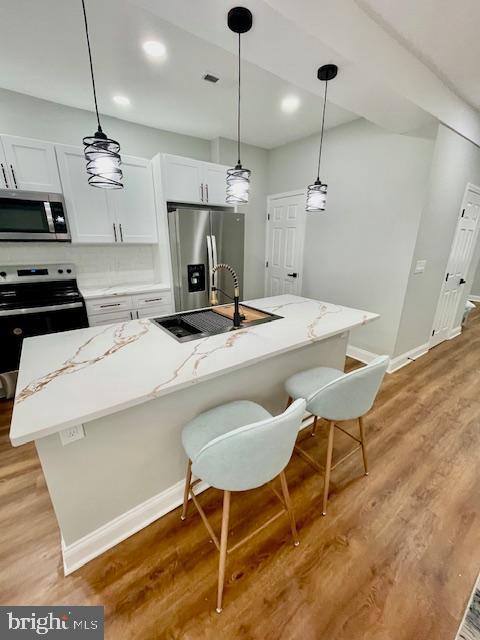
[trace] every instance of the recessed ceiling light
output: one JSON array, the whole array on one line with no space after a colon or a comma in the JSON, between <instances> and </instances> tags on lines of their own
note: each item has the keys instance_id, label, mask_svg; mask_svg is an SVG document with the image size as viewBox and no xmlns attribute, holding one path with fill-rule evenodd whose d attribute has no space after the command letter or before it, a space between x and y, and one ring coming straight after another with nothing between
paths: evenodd
<instances>
[{"instance_id":1,"label":"recessed ceiling light","mask_svg":"<svg viewBox=\"0 0 480 640\"><path fill-rule=\"evenodd\" d=\"M298 96L294 95L288 95L282 99L281 103L281 107L284 112L288 113L292 113L296 111L300 106L300 100Z\"/></svg>"},{"instance_id":2,"label":"recessed ceiling light","mask_svg":"<svg viewBox=\"0 0 480 640\"><path fill-rule=\"evenodd\" d=\"M166 49L165 45L161 42L151 40L153 41L148 41L144 42L142 46L145 52L149 56L157 58L165 57L166 53Z\"/></svg>"},{"instance_id":3,"label":"recessed ceiling light","mask_svg":"<svg viewBox=\"0 0 480 640\"><path fill-rule=\"evenodd\" d=\"M129 106L130 104L130 100L128 97L121 95L114 95L113 98L114 102L119 105L124 106Z\"/></svg>"}]
</instances>

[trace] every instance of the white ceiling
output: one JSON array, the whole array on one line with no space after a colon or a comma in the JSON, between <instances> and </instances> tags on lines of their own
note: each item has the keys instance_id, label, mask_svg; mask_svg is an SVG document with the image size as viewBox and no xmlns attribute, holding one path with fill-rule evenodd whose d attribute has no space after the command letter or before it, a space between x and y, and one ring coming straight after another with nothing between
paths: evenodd
<instances>
[{"instance_id":1,"label":"white ceiling","mask_svg":"<svg viewBox=\"0 0 480 640\"><path fill-rule=\"evenodd\" d=\"M479 72L480 50L480 1L473 0L357 0L358 4L379 24L427 65L459 95L477 109L480 109L480 76Z\"/></svg>"},{"instance_id":2,"label":"white ceiling","mask_svg":"<svg viewBox=\"0 0 480 640\"><path fill-rule=\"evenodd\" d=\"M220 136L232 138L236 137L236 86L237 62L234 54L166 21L128 0L87 0L87 5L100 111L109 115L151 126L210 139ZM0 87L83 109L92 109L92 96L80 0L17 0L10 2L2 1L0 20ZM310 134L319 130L322 103L320 97L246 61L243 70L242 128L244 141L267 149ZM165 43L169 54L163 62L146 58L141 46L142 41L156 38ZM327 113L327 127L351 121L359 116L331 103ZM290 94L296 94L301 100L300 110L291 114L284 114L280 107L282 98ZM226 29L224 11L218 11L217 29L231 39L234 51L235 37ZM128 108L116 105L111 98L119 94L128 96L132 102ZM205 82L201 77L206 71L221 77L215 86ZM244 37L244 50L248 51L250 36L261 37L253 31Z\"/></svg>"}]
</instances>

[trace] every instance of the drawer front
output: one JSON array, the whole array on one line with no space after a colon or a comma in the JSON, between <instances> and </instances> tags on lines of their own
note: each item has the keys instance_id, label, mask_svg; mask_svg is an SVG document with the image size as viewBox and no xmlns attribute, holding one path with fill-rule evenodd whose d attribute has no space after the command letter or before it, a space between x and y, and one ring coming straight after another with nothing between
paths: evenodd
<instances>
[{"instance_id":1,"label":"drawer front","mask_svg":"<svg viewBox=\"0 0 480 640\"><path fill-rule=\"evenodd\" d=\"M139 294L132 297L132 308L141 309L151 307L155 307L161 305L172 305L172 295L170 291L166 291L164 292L155 292L147 294Z\"/></svg>"},{"instance_id":2,"label":"drawer front","mask_svg":"<svg viewBox=\"0 0 480 640\"><path fill-rule=\"evenodd\" d=\"M88 315L100 314L101 313L111 313L117 311L121 311L130 310L132 307L132 300L130 296L110 296L108 297L85 301Z\"/></svg>"},{"instance_id":3,"label":"drawer front","mask_svg":"<svg viewBox=\"0 0 480 640\"><path fill-rule=\"evenodd\" d=\"M89 316L89 324L91 327L110 324L123 322L132 320L132 316L130 311L116 311L118 312L102 313L97 315Z\"/></svg>"},{"instance_id":4,"label":"drawer front","mask_svg":"<svg viewBox=\"0 0 480 640\"><path fill-rule=\"evenodd\" d=\"M156 317L164 315L168 315L173 313L173 307L168 304L163 305L159 305L146 308L140 309L134 313L138 314L138 318L143 318Z\"/></svg>"}]
</instances>

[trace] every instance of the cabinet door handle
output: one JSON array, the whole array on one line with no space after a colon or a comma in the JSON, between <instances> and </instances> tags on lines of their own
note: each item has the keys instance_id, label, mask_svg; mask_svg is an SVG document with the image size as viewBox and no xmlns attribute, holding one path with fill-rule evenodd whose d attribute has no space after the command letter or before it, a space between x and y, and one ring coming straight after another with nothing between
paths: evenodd
<instances>
[{"instance_id":1,"label":"cabinet door handle","mask_svg":"<svg viewBox=\"0 0 480 640\"><path fill-rule=\"evenodd\" d=\"M3 163L1 163L1 167L5 184L5 186L8 190L9 187L6 172L5 167Z\"/></svg>"},{"instance_id":2,"label":"cabinet door handle","mask_svg":"<svg viewBox=\"0 0 480 640\"><path fill-rule=\"evenodd\" d=\"M119 226L120 232L120 236L121 242L125 241L123 239L123 234L122 225L120 222Z\"/></svg>"},{"instance_id":3,"label":"cabinet door handle","mask_svg":"<svg viewBox=\"0 0 480 640\"><path fill-rule=\"evenodd\" d=\"M209 197L208 184L205 184L206 196L206 201L208 204L209 200Z\"/></svg>"},{"instance_id":4,"label":"cabinet door handle","mask_svg":"<svg viewBox=\"0 0 480 640\"><path fill-rule=\"evenodd\" d=\"M10 163L10 167L12 174L14 182L15 188L19 188L18 187L17 183L14 169L12 165Z\"/></svg>"},{"instance_id":5,"label":"cabinet door handle","mask_svg":"<svg viewBox=\"0 0 480 640\"><path fill-rule=\"evenodd\" d=\"M116 227L115 223L113 223L113 227L114 235L115 242L117 242L117 236Z\"/></svg>"},{"instance_id":6,"label":"cabinet door handle","mask_svg":"<svg viewBox=\"0 0 480 640\"><path fill-rule=\"evenodd\" d=\"M204 202L204 186L202 182L200 186L201 201Z\"/></svg>"}]
</instances>

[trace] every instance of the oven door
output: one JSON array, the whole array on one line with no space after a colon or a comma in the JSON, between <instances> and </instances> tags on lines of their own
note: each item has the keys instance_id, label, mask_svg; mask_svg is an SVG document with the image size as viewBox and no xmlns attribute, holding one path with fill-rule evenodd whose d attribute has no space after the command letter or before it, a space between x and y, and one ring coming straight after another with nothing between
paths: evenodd
<instances>
[{"instance_id":1,"label":"oven door","mask_svg":"<svg viewBox=\"0 0 480 640\"><path fill-rule=\"evenodd\" d=\"M69 304L57 305L35 309L16 310L13 315L0 315L0 342L1 346L0 353L0 373L17 370L19 366L22 343L24 338L29 337L81 328L88 327L88 320L84 305L81 301Z\"/></svg>"},{"instance_id":2,"label":"oven door","mask_svg":"<svg viewBox=\"0 0 480 640\"><path fill-rule=\"evenodd\" d=\"M4 192L0 198L0 240L41 241L69 240L63 207L59 198L51 202L48 194L38 194L31 192L20 193L16 192Z\"/></svg>"}]
</instances>

